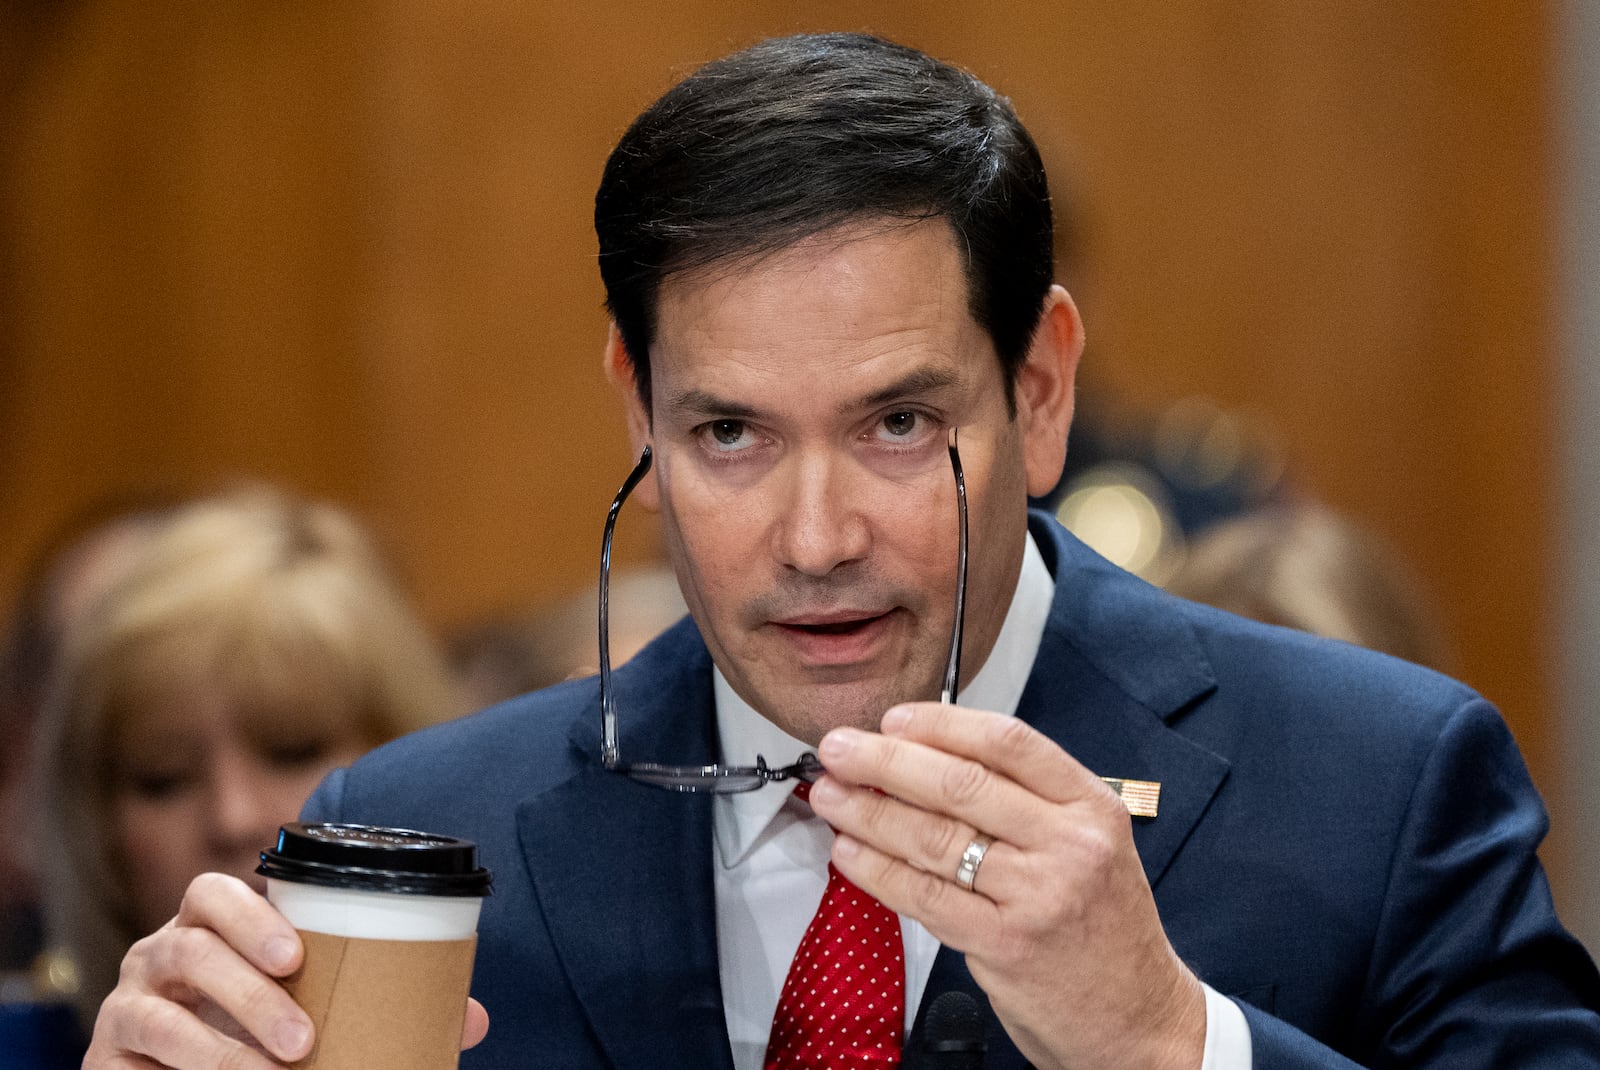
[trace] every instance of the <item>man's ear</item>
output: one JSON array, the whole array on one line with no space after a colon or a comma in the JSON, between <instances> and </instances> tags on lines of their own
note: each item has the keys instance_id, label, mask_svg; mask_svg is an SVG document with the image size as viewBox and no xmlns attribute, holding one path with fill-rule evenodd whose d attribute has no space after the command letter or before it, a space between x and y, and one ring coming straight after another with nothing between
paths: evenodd
<instances>
[{"instance_id":1,"label":"man's ear","mask_svg":"<svg viewBox=\"0 0 1600 1070\"><path fill-rule=\"evenodd\" d=\"M1023 445L1028 494L1039 497L1051 491L1059 480L1065 461L1067 437L1074 413L1076 376L1085 341L1082 322L1073 300L1063 287L1053 284L1047 295L1041 319L1013 388Z\"/></svg>"},{"instance_id":2,"label":"man's ear","mask_svg":"<svg viewBox=\"0 0 1600 1070\"><path fill-rule=\"evenodd\" d=\"M603 355L603 371L623 406L633 455L635 460L651 442L651 420L638 391L634 365L615 322L611 321L608 326L608 333ZM639 483L632 496L637 503L652 512L659 508L658 473L654 472Z\"/></svg>"}]
</instances>

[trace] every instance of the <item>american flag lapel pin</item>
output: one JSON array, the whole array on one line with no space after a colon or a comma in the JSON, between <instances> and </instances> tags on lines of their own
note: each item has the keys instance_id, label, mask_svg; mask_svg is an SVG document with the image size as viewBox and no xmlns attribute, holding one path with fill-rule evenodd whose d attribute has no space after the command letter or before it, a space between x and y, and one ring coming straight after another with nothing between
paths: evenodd
<instances>
[{"instance_id":1,"label":"american flag lapel pin","mask_svg":"<svg viewBox=\"0 0 1600 1070\"><path fill-rule=\"evenodd\" d=\"M1115 791L1130 814L1135 817L1155 818L1158 812L1161 789L1161 783L1157 782L1110 777L1099 778Z\"/></svg>"}]
</instances>

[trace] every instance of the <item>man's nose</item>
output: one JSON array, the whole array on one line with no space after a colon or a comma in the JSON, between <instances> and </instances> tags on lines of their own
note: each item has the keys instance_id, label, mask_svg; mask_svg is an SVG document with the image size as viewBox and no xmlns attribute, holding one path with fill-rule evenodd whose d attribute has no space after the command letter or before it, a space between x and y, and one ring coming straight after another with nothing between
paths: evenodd
<instances>
[{"instance_id":1,"label":"man's nose","mask_svg":"<svg viewBox=\"0 0 1600 1070\"><path fill-rule=\"evenodd\" d=\"M806 575L824 576L840 566L865 557L871 538L861 495L866 489L851 468L824 457L797 458L786 477L787 491L780 502L781 513L777 520L777 552L782 563Z\"/></svg>"}]
</instances>

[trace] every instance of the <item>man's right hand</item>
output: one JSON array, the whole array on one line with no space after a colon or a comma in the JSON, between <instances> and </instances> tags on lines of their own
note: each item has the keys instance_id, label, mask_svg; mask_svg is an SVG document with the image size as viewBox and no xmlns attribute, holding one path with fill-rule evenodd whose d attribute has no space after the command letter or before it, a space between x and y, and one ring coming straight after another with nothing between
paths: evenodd
<instances>
[{"instance_id":1,"label":"man's right hand","mask_svg":"<svg viewBox=\"0 0 1600 1070\"><path fill-rule=\"evenodd\" d=\"M236 878L213 873L200 875L189 885L177 916L162 929L133 945L123 961L118 985L101 1005L83 1070L146 1070L154 1064L180 1070L273 1070L278 1067L262 1050L287 1064L310 1053L313 1024L276 980L298 969L304 952L297 931L262 897Z\"/></svg>"}]
</instances>

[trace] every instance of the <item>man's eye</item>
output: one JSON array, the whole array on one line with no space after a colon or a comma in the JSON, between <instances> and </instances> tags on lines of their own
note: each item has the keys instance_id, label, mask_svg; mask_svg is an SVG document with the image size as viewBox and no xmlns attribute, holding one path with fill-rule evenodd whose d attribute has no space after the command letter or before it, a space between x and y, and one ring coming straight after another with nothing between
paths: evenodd
<instances>
[{"instance_id":1,"label":"man's eye","mask_svg":"<svg viewBox=\"0 0 1600 1070\"><path fill-rule=\"evenodd\" d=\"M713 448L725 452L741 449L748 445L748 430L744 421L729 419L711 421L705 429Z\"/></svg>"},{"instance_id":2,"label":"man's eye","mask_svg":"<svg viewBox=\"0 0 1600 1070\"><path fill-rule=\"evenodd\" d=\"M895 439L904 439L909 437L918 430L922 421L921 414L914 411L901 411L886 415L881 422L881 426L883 437Z\"/></svg>"}]
</instances>

